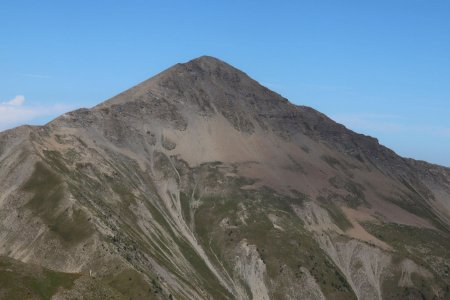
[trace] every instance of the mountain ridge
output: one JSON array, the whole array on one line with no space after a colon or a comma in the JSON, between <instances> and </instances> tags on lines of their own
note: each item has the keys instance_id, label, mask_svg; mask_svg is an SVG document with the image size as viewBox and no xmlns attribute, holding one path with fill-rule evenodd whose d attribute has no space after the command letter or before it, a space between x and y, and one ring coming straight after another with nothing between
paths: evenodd
<instances>
[{"instance_id":1,"label":"mountain ridge","mask_svg":"<svg viewBox=\"0 0 450 300\"><path fill-rule=\"evenodd\" d=\"M178 64L90 109L81 109L67 113L43 126L24 126L0 133L0 254L25 263L36 264L55 271L79 274L74 287L57 290L52 297L59 299L91 294L93 280L97 280L106 294L137 299L297 299L374 299L436 297L444 300L448 295L450 262L445 250L449 243L450 205L450 169L401 157L382 145L374 138L355 133L312 108L294 105L280 95L264 87L244 73L215 58L204 56L184 64Z\"/></svg>"}]
</instances>

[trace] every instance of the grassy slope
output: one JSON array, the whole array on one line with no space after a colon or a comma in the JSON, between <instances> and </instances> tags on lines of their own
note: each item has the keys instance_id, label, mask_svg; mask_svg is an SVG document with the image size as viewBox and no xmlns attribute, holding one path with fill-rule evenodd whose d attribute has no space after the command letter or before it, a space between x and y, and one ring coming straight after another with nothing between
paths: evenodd
<instances>
[{"instance_id":1,"label":"grassy slope","mask_svg":"<svg viewBox=\"0 0 450 300\"><path fill-rule=\"evenodd\" d=\"M74 209L69 216L67 209L63 211L60 210L64 195L64 187L62 179L55 173L50 170L42 163L39 162L35 165L35 169L31 176L22 188L28 192L33 193L31 200L27 203L25 207L35 212L36 215L40 216L43 221L54 235L61 241L63 245L69 246L77 243L89 237L94 232L88 221L85 213L79 209Z\"/></svg>"},{"instance_id":2,"label":"grassy slope","mask_svg":"<svg viewBox=\"0 0 450 300\"><path fill-rule=\"evenodd\" d=\"M434 230L423 228L419 228L396 224L387 224L379 225L371 223L365 223L364 226L370 233L394 247L395 251L394 256L395 260L400 261L404 258L408 258L432 272L434 279L429 279L423 278L413 274L412 279L415 287L408 287L400 288L392 283L398 283L401 273L398 269L391 278L386 279L383 284L384 298L393 299L400 297L404 297L412 299L433 299L435 291L432 290L432 285L439 291L440 299L450 299L450 238L444 233Z\"/></svg>"},{"instance_id":3,"label":"grassy slope","mask_svg":"<svg viewBox=\"0 0 450 300\"><path fill-rule=\"evenodd\" d=\"M203 179L198 189L209 192L200 193L202 205L193 213L189 197L193 191L187 190L181 196L183 215L189 225L192 221L196 226L199 239L213 260L217 255L229 273L234 273L230 264L232 252L243 238L251 244L256 245L260 256L266 264L269 278L275 281L285 266L293 273L296 281L301 279L300 268L304 267L308 269L326 296L335 299L349 299L355 296L338 269L321 250L309 232L304 229L303 225L290 208L291 204L301 205L304 195L292 198L279 196L273 191L266 189L255 191L242 190L240 187L254 183L242 178L226 178L217 169L221 163L206 164L195 170L183 170ZM26 206L41 217L58 239L68 246L78 243L90 235L93 231L83 212L75 209L70 216L58 209L63 200L65 186L62 178L54 172L49 170L43 163L37 163L31 178L23 186L24 190L34 194ZM414 254L402 245L406 236L415 236L409 243L431 244L425 237L433 235L420 235L420 231L414 230L397 235L398 231L385 226L381 229L372 227L368 229L376 236L399 249L400 255L426 262L426 256ZM228 296L201 259L184 240L175 239L176 243L202 279L204 287L213 295L220 297ZM117 277L112 277L109 283L119 288L121 292L131 291L146 292L141 288L147 284L120 272ZM121 209L124 219L133 219L133 215L127 216L129 205L134 204L136 200L128 187L117 182L109 182L113 187L114 193L120 197L124 205ZM331 199L322 199L321 203L329 212L338 225L343 229L351 226ZM69 173L61 156L52 153L46 153L55 168L63 173ZM284 231L275 229L267 214L276 214ZM234 229L224 230L218 223L225 218L229 218ZM441 273L439 277L448 276L449 267L445 263L442 271L437 263L433 267ZM243 206L247 213L247 224L241 224L239 215ZM444 249L435 257L444 257L446 247L438 245L429 250ZM271 296L275 298L283 298L282 289L275 289ZM358 194L359 190L345 182L345 186L353 194ZM421 294L432 295L424 288L415 292ZM398 295L398 289L392 286L393 294ZM168 228L161 216L160 224ZM386 290L390 291L391 287L386 283ZM218 187L218 182L223 182L222 186ZM152 215L158 216L153 209ZM449 287L443 284L444 290ZM159 288L157 284L154 292ZM435 237L433 241L440 240Z\"/></svg>"},{"instance_id":4,"label":"grassy slope","mask_svg":"<svg viewBox=\"0 0 450 300\"><path fill-rule=\"evenodd\" d=\"M57 272L51 271L38 266L25 264L9 258L4 257L0 257L0 299L49 299L60 289L69 289L73 287L75 280L81 275Z\"/></svg>"},{"instance_id":5,"label":"grassy slope","mask_svg":"<svg viewBox=\"0 0 450 300\"><path fill-rule=\"evenodd\" d=\"M283 290L301 279L302 273L300 269L304 267L309 270L321 288L325 295L333 299L353 299L354 295L347 282L338 269L319 247L312 236L304 227L301 221L291 209L291 204L301 205L306 196L302 195L292 198L277 195L274 191L267 189L252 191L244 190L240 187L253 183L243 178L237 178L223 177L216 169L214 165L208 166L204 165L202 170L197 170L196 174L199 178L199 172L206 172L201 189L210 191L215 189L218 181L222 182L221 193L204 192L200 198L202 203L195 213L195 223L198 237L212 258L218 256L229 273L233 273L233 267L229 265L233 258L233 251L244 238L249 244L256 245L258 253L266 265L268 277L272 280L279 280L284 268L288 268L293 277L291 282L280 282L271 295L275 299L284 299ZM284 231L275 228L268 216L270 214L276 215ZM183 203L184 214L189 222L189 204ZM227 217L229 221L227 230L219 223ZM182 201L188 201L187 195L191 193L187 190ZM241 220L245 209L245 225Z\"/></svg>"}]
</instances>

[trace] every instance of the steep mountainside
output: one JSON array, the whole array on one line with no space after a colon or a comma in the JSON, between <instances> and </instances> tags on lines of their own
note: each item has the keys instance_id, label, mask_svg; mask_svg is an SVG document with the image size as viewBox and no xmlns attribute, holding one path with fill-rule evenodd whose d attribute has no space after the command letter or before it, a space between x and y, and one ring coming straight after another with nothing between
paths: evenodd
<instances>
[{"instance_id":1,"label":"steep mountainside","mask_svg":"<svg viewBox=\"0 0 450 300\"><path fill-rule=\"evenodd\" d=\"M186 63L177 65L91 109L81 109L65 114L44 126L24 126L0 133L0 258L0 298L22 297L26 291L34 299L302 299L450 299L450 169L400 157L373 138L352 132L311 108L294 105L226 63L211 57L202 57Z\"/></svg>"}]
</instances>

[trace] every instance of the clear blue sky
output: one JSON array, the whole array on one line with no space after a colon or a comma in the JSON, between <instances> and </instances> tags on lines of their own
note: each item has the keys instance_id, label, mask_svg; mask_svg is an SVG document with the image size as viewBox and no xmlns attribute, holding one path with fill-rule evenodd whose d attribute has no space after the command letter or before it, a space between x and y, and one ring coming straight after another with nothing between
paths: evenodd
<instances>
[{"instance_id":1,"label":"clear blue sky","mask_svg":"<svg viewBox=\"0 0 450 300\"><path fill-rule=\"evenodd\" d=\"M40 124L67 110L80 107L90 107L108 98L174 64L206 54L218 57L243 70L263 84L280 93L295 103L314 107L354 130L377 137L384 144L404 156L422 159L450 166L450 1L442 0L337 1L333 0L295 1L87 1L16 1L0 2L0 130L25 123Z\"/></svg>"}]
</instances>

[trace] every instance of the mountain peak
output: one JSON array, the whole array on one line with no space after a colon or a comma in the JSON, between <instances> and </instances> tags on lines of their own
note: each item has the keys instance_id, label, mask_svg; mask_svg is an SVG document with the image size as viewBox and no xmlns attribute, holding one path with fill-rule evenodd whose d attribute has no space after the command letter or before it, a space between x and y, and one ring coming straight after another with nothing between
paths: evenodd
<instances>
[{"instance_id":1,"label":"mountain peak","mask_svg":"<svg viewBox=\"0 0 450 300\"><path fill-rule=\"evenodd\" d=\"M215 70L219 69L223 71L234 72L238 72L244 74L246 73L244 73L230 64L226 62L215 57L205 55L191 60L183 64L179 64L188 67L195 67L207 72L215 71Z\"/></svg>"},{"instance_id":2,"label":"mountain peak","mask_svg":"<svg viewBox=\"0 0 450 300\"><path fill-rule=\"evenodd\" d=\"M222 77L222 79L229 79L230 76L239 77L245 77L249 78L247 74L236 68L230 64L224 61L214 57L204 55L184 63L176 65L179 67L175 69L179 75L180 67L189 72L190 75L203 75L217 77ZM166 70L171 73L172 68Z\"/></svg>"},{"instance_id":3,"label":"mountain peak","mask_svg":"<svg viewBox=\"0 0 450 300\"><path fill-rule=\"evenodd\" d=\"M230 65L225 62L215 57L207 55L204 55L197 58L191 60L187 63L194 63L204 65L214 66L221 65Z\"/></svg>"},{"instance_id":4,"label":"mountain peak","mask_svg":"<svg viewBox=\"0 0 450 300\"><path fill-rule=\"evenodd\" d=\"M99 105L102 107L106 105L117 104L128 102L149 94L163 96L172 95L177 94L180 98L182 93L185 97L190 98L194 95L187 95L191 92L195 94L201 91L205 92L211 96L216 100L221 99L223 94L234 94L238 91L248 94L256 93L256 90L267 92L266 88L262 86L243 72L229 64L217 58L204 55L184 63L179 63L169 68L124 92Z\"/></svg>"}]
</instances>

